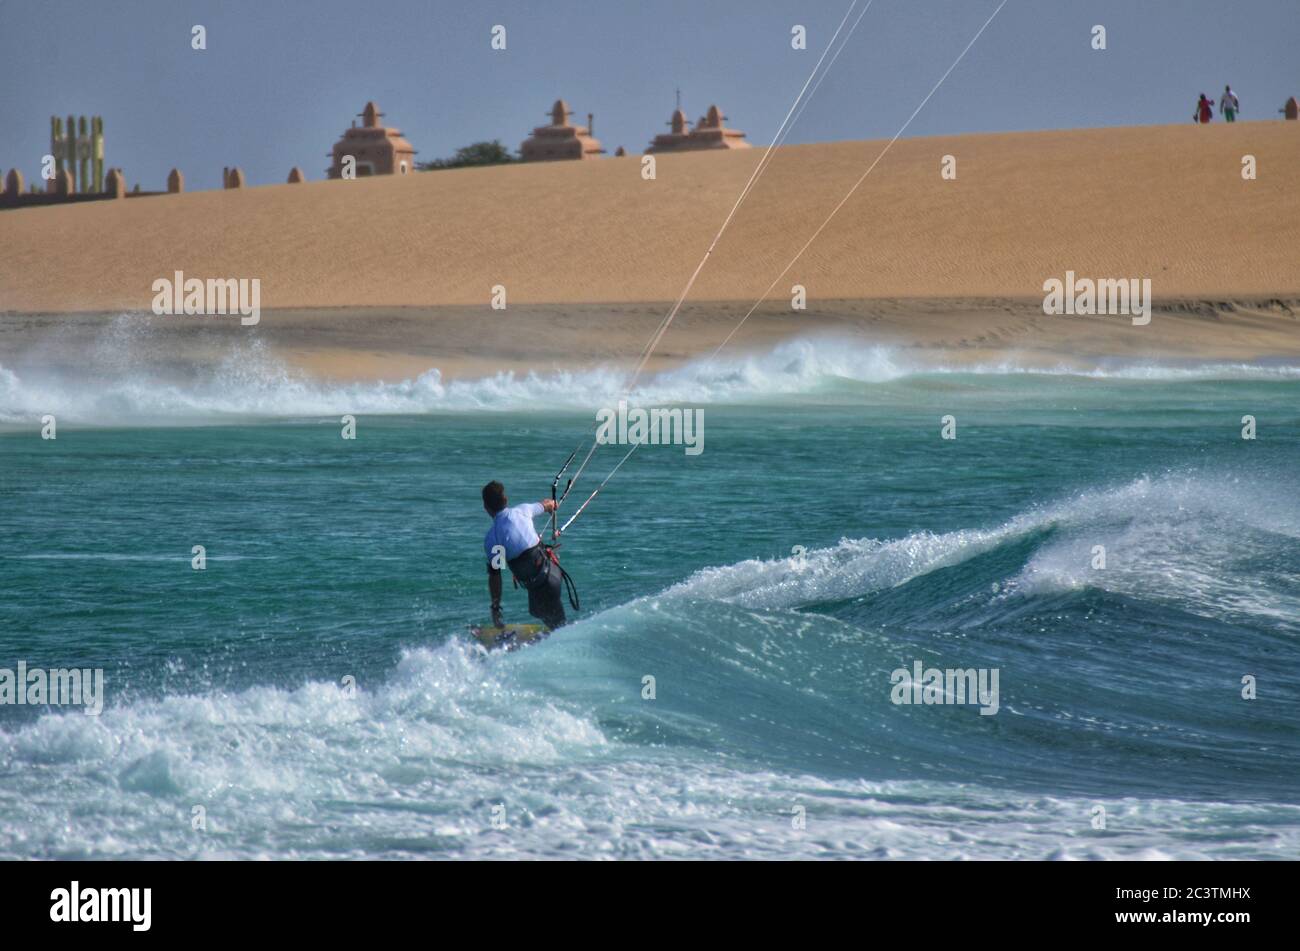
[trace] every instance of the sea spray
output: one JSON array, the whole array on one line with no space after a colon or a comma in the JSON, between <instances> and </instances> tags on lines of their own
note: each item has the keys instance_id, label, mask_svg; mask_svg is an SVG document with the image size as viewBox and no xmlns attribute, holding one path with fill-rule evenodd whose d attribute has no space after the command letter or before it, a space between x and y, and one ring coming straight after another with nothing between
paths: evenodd
<instances>
[{"instance_id":1,"label":"sea spray","mask_svg":"<svg viewBox=\"0 0 1300 951\"><path fill-rule=\"evenodd\" d=\"M49 413L73 425L154 425L360 414L393 416L438 414L591 412L592 407L615 406L626 380L621 369L607 367L548 373L501 372L484 377L446 380L437 368L394 382L332 382L315 378L284 363L258 338L230 344L218 360L186 369L173 361L150 357L153 329L139 317L120 321L102 342L90 364L74 374L58 365L0 365L0 425L12 427ZM693 361L641 381L634 395L639 405L742 406L769 401L814 401L828 404L909 405L938 391L927 383L1005 388L1038 384L1048 394L1077 380L1170 382L1225 381L1300 382L1300 366L1231 364L1176 365L1112 362L1086 367L948 363L904 351L825 338L786 341L765 354ZM1071 399L1088 400L1093 390L1075 390ZM1021 391L1007 397L1034 398Z\"/></svg>"}]
</instances>

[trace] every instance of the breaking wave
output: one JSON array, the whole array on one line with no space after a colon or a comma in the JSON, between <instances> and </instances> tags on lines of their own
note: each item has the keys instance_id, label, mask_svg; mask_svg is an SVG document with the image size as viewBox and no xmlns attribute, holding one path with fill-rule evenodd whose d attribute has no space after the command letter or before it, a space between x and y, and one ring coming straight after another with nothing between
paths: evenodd
<instances>
[{"instance_id":1,"label":"breaking wave","mask_svg":"<svg viewBox=\"0 0 1300 951\"><path fill-rule=\"evenodd\" d=\"M30 425L46 414L82 425L145 425L323 417L345 414L408 415L486 411L588 410L617 401L626 382L625 371L608 366L576 371L501 373L474 379L446 379L436 366L414 377L390 382L331 382L309 376L274 356L260 341L228 347L209 364L183 370L151 356L143 327L120 321L117 329L101 341L88 365L72 371L37 362L20 367L0 365L0 426ZM1184 366L1114 362L1086 367L948 362L901 349L826 338L790 340L760 354L701 358L644 379L633 394L633 402L719 404L803 398L841 399L915 379L1004 378L1148 381L1253 380L1300 381L1300 367L1221 363Z\"/></svg>"},{"instance_id":2,"label":"breaking wave","mask_svg":"<svg viewBox=\"0 0 1300 951\"><path fill-rule=\"evenodd\" d=\"M1293 581L1300 519L1294 496L1224 476L1142 478L1029 509L992 528L853 539L794 558L744 562L698 571L680 584L579 621L537 649L487 657L458 638L406 651L388 675L347 688L341 679L128 698L96 717L52 712L0 734L0 772L9 777L0 800L0 855L7 858L476 856L999 858L1209 858L1293 856L1300 850L1300 808L1278 791L1295 736L1289 684L1275 674L1268 687L1282 696L1253 713L1254 730L1278 751L1218 735L1232 719L1233 690L1212 710L1215 678L1238 671L1236 655L1181 651L1190 639L1249 657L1264 649L1239 625L1189 629L1188 617L1263 621L1294 637L1300 612ZM1002 667L1005 708L995 724L960 710L907 712L888 701L889 670L917 654L916 633L944 610L962 635L926 659ZM1112 644L1104 626L1075 623L1117 595L1129 624ZM1088 820L1104 804L1114 832L1095 833ZM209 832L197 836L190 825L194 807L202 805ZM657 679L658 697L649 704L641 692L647 671ZM796 805L807 810L808 834L788 822ZM1091 568L1094 542L1108 547L1106 567ZM1231 776L1232 803L1204 791L1223 787ZM491 825L495 806L504 808L505 829ZM1212 643L1232 631L1237 643Z\"/></svg>"}]
</instances>

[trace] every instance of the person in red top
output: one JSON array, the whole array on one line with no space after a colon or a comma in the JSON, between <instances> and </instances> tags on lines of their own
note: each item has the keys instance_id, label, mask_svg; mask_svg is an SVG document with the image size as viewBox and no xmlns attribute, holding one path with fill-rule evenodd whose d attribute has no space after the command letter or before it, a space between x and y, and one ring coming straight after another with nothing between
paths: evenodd
<instances>
[{"instance_id":1,"label":"person in red top","mask_svg":"<svg viewBox=\"0 0 1300 951\"><path fill-rule=\"evenodd\" d=\"M1204 124L1211 122L1213 114L1213 103L1202 93L1197 107L1197 111L1194 115L1194 121Z\"/></svg>"}]
</instances>

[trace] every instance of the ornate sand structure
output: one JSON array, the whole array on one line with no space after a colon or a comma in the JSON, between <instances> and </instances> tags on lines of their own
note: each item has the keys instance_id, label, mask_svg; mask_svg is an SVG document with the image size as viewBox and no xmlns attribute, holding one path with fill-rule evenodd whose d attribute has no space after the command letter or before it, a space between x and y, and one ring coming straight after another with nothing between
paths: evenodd
<instances>
[{"instance_id":1,"label":"ornate sand structure","mask_svg":"<svg viewBox=\"0 0 1300 951\"><path fill-rule=\"evenodd\" d=\"M745 149L753 147L744 140L745 132L725 127L726 118L716 105L711 105L706 115L699 120L694 128L688 131L685 115L679 107L675 110L669 123L671 132L655 136L646 154L682 151L718 149Z\"/></svg>"},{"instance_id":2,"label":"ornate sand structure","mask_svg":"<svg viewBox=\"0 0 1300 951\"><path fill-rule=\"evenodd\" d=\"M541 161L593 159L604 153L598 140L592 137L590 128L591 118L589 114L589 127L571 125L567 118L572 114L563 100L557 100L551 109L551 125L534 128L531 136L522 143L520 151L523 161Z\"/></svg>"},{"instance_id":3,"label":"ornate sand structure","mask_svg":"<svg viewBox=\"0 0 1300 951\"><path fill-rule=\"evenodd\" d=\"M381 126L378 121L384 114L379 111L375 103L370 101L359 116L364 124L358 128L354 122L334 146L331 154L333 161L326 173L330 179L342 179L344 156L354 157L356 177L392 174L407 174L415 170L415 150L397 128Z\"/></svg>"},{"instance_id":4,"label":"ornate sand structure","mask_svg":"<svg viewBox=\"0 0 1300 951\"><path fill-rule=\"evenodd\" d=\"M652 153L678 151L690 148L687 144L690 135L684 112L679 108L675 109L668 124L671 132L656 135L646 153Z\"/></svg>"},{"instance_id":5,"label":"ornate sand structure","mask_svg":"<svg viewBox=\"0 0 1300 951\"><path fill-rule=\"evenodd\" d=\"M71 191L62 194L96 194L104 191L104 142L102 117L94 116L88 121L84 115L78 118L68 115L66 127L60 117L51 117L50 153L55 159L56 181L59 174L66 170L69 174L71 182Z\"/></svg>"}]
</instances>

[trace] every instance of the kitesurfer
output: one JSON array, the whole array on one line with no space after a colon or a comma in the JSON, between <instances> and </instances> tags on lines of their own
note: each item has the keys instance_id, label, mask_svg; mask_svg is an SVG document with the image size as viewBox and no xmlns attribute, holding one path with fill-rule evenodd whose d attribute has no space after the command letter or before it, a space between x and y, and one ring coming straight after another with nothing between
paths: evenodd
<instances>
[{"instance_id":1,"label":"kitesurfer","mask_svg":"<svg viewBox=\"0 0 1300 951\"><path fill-rule=\"evenodd\" d=\"M566 624L562 595L565 582L565 574L552 550L542 543L533 523L535 517L555 511L557 503L553 498L509 507L504 486L497 480L482 487L483 508L494 521L484 539L493 625L499 627L503 625L501 604L502 584L501 566L508 567L516 583L528 591L529 613L543 622L549 631Z\"/></svg>"}]
</instances>

